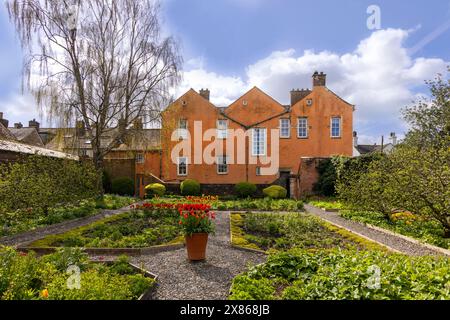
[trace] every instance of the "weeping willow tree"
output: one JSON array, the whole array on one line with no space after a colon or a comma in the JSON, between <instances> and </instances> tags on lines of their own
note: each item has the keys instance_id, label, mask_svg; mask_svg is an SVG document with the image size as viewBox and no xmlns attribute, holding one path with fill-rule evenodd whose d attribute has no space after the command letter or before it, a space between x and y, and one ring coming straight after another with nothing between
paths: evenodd
<instances>
[{"instance_id":1,"label":"weeping willow tree","mask_svg":"<svg viewBox=\"0 0 450 320\"><path fill-rule=\"evenodd\" d=\"M180 67L182 62L177 43L172 37L166 37L162 35L159 18L161 5L154 0L83 0L7 0L6 4L10 19L15 26L25 52L23 76L25 86L34 96L41 111L51 118L67 124L82 121L86 129L87 138L91 140L94 164L101 168L105 155L123 142L130 131L126 129L138 120L145 124L158 120L160 112L169 97L169 88L177 84L180 78ZM111 139L100 139L108 135Z\"/></svg>"}]
</instances>

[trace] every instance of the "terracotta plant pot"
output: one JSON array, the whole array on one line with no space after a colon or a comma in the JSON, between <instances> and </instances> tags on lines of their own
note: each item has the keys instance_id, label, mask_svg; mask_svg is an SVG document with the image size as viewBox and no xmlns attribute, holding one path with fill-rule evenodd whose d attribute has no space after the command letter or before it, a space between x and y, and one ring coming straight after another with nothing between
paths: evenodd
<instances>
[{"instance_id":1,"label":"terracotta plant pot","mask_svg":"<svg viewBox=\"0 0 450 320\"><path fill-rule=\"evenodd\" d=\"M208 233L196 233L191 236L185 236L187 252L188 254L188 259L192 261L198 261L203 260L205 259L206 249L208 238Z\"/></svg>"}]
</instances>

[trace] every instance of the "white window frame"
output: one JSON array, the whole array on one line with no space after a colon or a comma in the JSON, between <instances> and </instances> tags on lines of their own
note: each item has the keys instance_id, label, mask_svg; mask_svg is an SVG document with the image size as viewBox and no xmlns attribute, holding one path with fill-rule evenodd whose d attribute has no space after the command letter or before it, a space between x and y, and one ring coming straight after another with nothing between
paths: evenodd
<instances>
[{"instance_id":1,"label":"white window frame","mask_svg":"<svg viewBox=\"0 0 450 320\"><path fill-rule=\"evenodd\" d=\"M188 168L189 164L188 157L178 157L177 160L177 175L180 176L187 176L188 174ZM180 167L181 159L185 159L186 172L184 173L180 173Z\"/></svg>"},{"instance_id":2,"label":"white window frame","mask_svg":"<svg viewBox=\"0 0 450 320\"><path fill-rule=\"evenodd\" d=\"M188 135L188 123L187 119L179 119L178 124L178 135L179 139L184 140L186 140ZM186 123L185 124L184 128L181 126L182 122Z\"/></svg>"},{"instance_id":3,"label":"white window frame","mask_svg":"<svg viewBox=\"0 0 450 320\"><path fill-rule=\"evenodd\" d=\"M141 164L143 164L145 161L145 157L143 153L137 153L136 155L135 162Z\"/></svg>"},{"instance_id":4,"label":"white window frame","mask_svg":"<svg viewBox=\"0 0 450 320\"><path fill-rule=\"evenodd\" d=\"M291 134L291 126L290 119L288 118L281 118L279 124L280 122L280 138L290 138ZM283 122L285 121L289 122L288 123L287 129L286 127L283 127ZM283 135L283 128L288 130L288 131L287 135Z\"/></svg>"},{"instance_id":5,"label":"white window frame","mask_svg":"<svg viewBox=\"0 0 450 320\"><path fill-rule=\"evenodd\" d=\"M253 128L252 131L252 156L266 156L267 142L267 129L265 128ZM261 132L262 132L262 136L258 133L258 138L263 137L263 141L258 140L258 141L254 138L256 138L256 132ZM255 143L258 143L259 147L256 147ZM262 146L262 151L261 149Z\"/></svg>"},{"instance_id":6,"label":"white window frame","mask_svg":"<svg viewBox=\"0 0 450 320\"><path fill-rule=\"evenodd\" d=\"M330 122L330 134L331 138L341 138L342 134L342 118L339 116L333 116L335 117L331 117ZM334 130L333 124L335 123L333 123L336 118L338 121L338 135L334 135L333 128Z\"/></svg>"},{"instance_id":7,"label":"white window frame","mask_svg":"<svg viewBox=\"0 0 450 320\"><path fill-rule=\"evenodd\" d=\"M216 164L217 174L222 175L228 174L229 170L229 157L225 155L220 155L216 157ZM225 166L226 170L226 171L221 172L219 168L221 167L219 166ZM225 159L225 163L223 163L223 159Z\"/></svg>"},{"instance_id":8,"label":"white window frame","mask_svg":"<svg viewBox=\"0 0 450 320\"><path fill-rule=\"evenodd\" d=\"M228 137L228 120L224 119L221 119L217 120L217 138L220 139L227 139ZM219 124L222 122L225 124L224 128Z\"/></svg>"},{"instance_id":9,"label":"white window frame","mask_svg":"<svg viewBox=\"0 0 450 320\"><path fill-rule=\"evenodd\" d=\"M309 136L309 129L308 118L306 117L299 117L297 120L297 137L303 139L307 139ZM300 135L300 129L305 129L305 135ZM305 120L305 124L304 126L300 126L300 124L301 120Z\"/></svg>"}]
</instances>

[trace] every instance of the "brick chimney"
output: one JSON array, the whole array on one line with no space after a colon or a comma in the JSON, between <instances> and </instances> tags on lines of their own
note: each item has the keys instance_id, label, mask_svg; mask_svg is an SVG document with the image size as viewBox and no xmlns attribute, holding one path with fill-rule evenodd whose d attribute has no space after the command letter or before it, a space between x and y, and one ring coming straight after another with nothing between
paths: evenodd
<instances>
[{"instance_id":1,"label":"brick chimney","mask_svg":"<svg viewBox=\"0 0 450 320\"><path fill-rule=\"evenodd\" d=\"M354 131L353 134L353 143L354 147L357 147L358 145L358 136L356 131Z\"/></svg>"},{"instance_id":2,"label":"brick chimney","mask_svg":"<svg viewBox=\"0 0 450 320\"><path fill-rule=\"evenodd\" d=\"M313 77L313 87L324 86L326 86L326 74L325 74L322 72L318 73L317 71L313 74L312 79Z\"/></svg>"},{"instance_id":3,"label":"brick chimney","mask_svg":"<svg viewBox=\"0 0 450 320\"><path fill-rule=\"evenodd\" d=\"M209 101L210 99L210 93L209 89L201 89L199 93L202 97Z\"/></svg>"},{"instance_id":4,"label":"brick chimney","mask_svg":"<svg viewBox=\"0 0 450 320\"><path fill-rule=\"evenodd\" d=\"M23 124L20 122L18 123L14 123L14 128L19 129L23 128Z\"/></svg>"},{"instance_id":5,"label":"brick chimney","mask_svg":"<svg viewBox=\"0 0 450 320\"><path fill-rule=\"evenodd\" d=\"M37 122L34 118L33 120L29 121L29 127L32 128L36 128L36 130L39 130L40 124L41 123Z\"/></svg>"},{"instance_id":6,"label":"brick chimney","mask_svg":"<svg viewBox=\"0 0 450 320\"><path fill-rule=\"evenodd\" d=\"M8 128L9 122L8 120L3 118L3 112L0 112L0 123L7 128Z\"/></svg>"},{"instance_id":7,"label":"brick chimney","mask_svg":"<svg viewBox=\"0 0 450 320\"><path fill-rule=\"evenodd\" d=\"M76 123L76 133L77 137L84 137L86 133L86 129L84 121L80 120L77 120Z\"/></svg>"},{"instance_id":8,"label":"brick chimney","mask_svg":"<svg viewBox=\"0 0 450 320\"><path fill-rule=\"evenodd\" d=\"M307 89L294 89L290 91L291 99L291 106L295 105L296 103L304 98L311 93L311 90Z\"/></svg>"}]
</instances>

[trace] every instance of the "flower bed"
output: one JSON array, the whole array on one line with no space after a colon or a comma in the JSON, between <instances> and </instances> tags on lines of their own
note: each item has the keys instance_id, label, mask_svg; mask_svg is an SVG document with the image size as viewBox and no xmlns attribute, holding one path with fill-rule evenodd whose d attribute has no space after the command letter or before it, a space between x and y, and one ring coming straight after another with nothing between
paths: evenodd
<instances>
[{"instance_id":1,"label":"flower bed","mask_svg":"<svg viewBox=\"0 0 450 320\"><path fill-rule=\"evenodd\" d=\"M126 206L136 201L136 199L131 197L124 197L113 195L106 195L101 199L88 199L81 201L77 204L67 205L50 208L47 214L31 208L25 210L21 210L14 212L5 213L0 211L0 237L4 236L8 236L28 231L38 228L58 223L65 221L94 215L98 213L103 209L115 210Z\"/></svg>"},{"instance_id":2,"label":"flower bed","mask_svg":"<svg viewBox=\"0 0 450 320\"><path fill-rule=\"evenodd\" d=\"M402 300L419 299L431 300L450 299L450 259L446 258L426 257L410 257L398 254L390 254L379 251L333 250L317 250L313 252L299 249L293 249L289 251L270 255L266 263L251 268L245 273L236 277L232 283L230 299L235 300L271 300L275 299L298 300L330 300L353 299L357 300L366 299L378 300L385 299Z\"/></svg>"},{"instance_id":3,"label":"flower bed","mask_svg":"<svg viewBox=\"0 0 450 320\"><path fill-rule=\"evenodd\" d=\"M243 211L247 210L260 211L303 211L303 202L291 199L279 199L261 198L255 199L251 198L234 200L221 200L216 196L188 196L184 198L162 198L156 197L150 200L151 203L171 203L175 204L180 203L202 203L209 204L213 210L226 211Z\"/></svg>"},{"instance_id":4,"label":"flower bed","mask_svg":"<svg viewBox=\"0 0 450 320\"><path fill-rule=\"evenodd\" d=\"M385 250L374 243L361 238L347 231L331 225L315 217L306 214L298 213L279 214L269 213L248 213L244 214L236 213L231 213L231 222L232 244L238 246L251 249L266 250L270 249L285 250L294 247L309 249L336 248L378 249Z\"/></svg>"},{"instance_id":5,"label":"flower bed","mask_svg":"<svg viewBox=\"0 0 450 320\"><path fill-rule=\"evenodd\" d=\"M86 254L78 249L63 249L54 254L38 257L33 253L26 254L18 252L10 248L0 248L0 300L136 300L155 286L155 280L139 272L129 264L127 257L122 257L109 265L89 262ZM78 270L79 272L79 282L76 280Z\"/></svg>"},{"instance_id":6,"label":"flower bed","mask_svg":"<svg viewBox=\"0 0 450 320\"><path fill-rule=\"evenodd\" d=\"M30 244L29 247L36 247L40 248L51 247L74 247L97 248L144 248L157 245L178 243L182 241L182 229L179 223L179 213L176 205L170 204L156 204L146 203L140 206L135 204L131 206L132 211L106 218L85 226L77 228L65 233L56 235L51 235Z\"/></svg>"}]
</instances>

